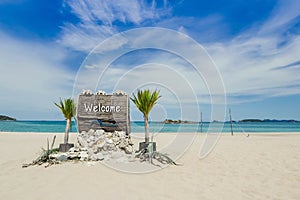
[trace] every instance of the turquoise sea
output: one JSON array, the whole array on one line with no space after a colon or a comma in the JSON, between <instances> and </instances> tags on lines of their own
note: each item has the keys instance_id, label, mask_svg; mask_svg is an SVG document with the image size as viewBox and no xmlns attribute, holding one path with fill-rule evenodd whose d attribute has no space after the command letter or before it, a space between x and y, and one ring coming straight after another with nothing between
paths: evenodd
<instances>
[{"instance_id":1,"label":"turquoise sea","mask_svg":"<svg viewBox=\"0 0 300 200\"><path fill-rule=\"evenodd\" d=\"M65 121L0 121L0 132L64 132L65 128ZM260 132L300 132L300 122L234 122L233 125L233 132L243 132L247 133ZM201 128L200 124L166 124L159 122L150 122L150 131L155 133L156 132L197 132L201 133ZM225 133L230 133L230 123L214 123L204 122L202 128L202 133L211 132L217 132L214 130L220 130ZM131 132L144 132L144 122L131 122ZM77 131L76 125L73 121L73 125L70 132L76 133Z\"/></svg>"}]
</instances>

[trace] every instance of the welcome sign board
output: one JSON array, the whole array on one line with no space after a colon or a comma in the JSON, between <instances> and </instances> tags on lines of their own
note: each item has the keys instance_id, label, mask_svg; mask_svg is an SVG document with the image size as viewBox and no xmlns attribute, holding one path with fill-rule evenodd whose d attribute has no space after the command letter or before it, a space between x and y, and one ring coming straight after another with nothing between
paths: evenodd
<instances>
[{"instance_id":1,"label":"welcome sign board","mask_svg":"<svg viewBox=\"0 0 300 200\"><path fill-rule=\"evenodd\" d=\"M125 131L128 135L130 132L130 126L129 99L128 95L124 93L118 94L88 94L84 93L79 95L78 99L77 112L77 118L78 130L79 132L86 131L92 129L96 130L101 129L112 132L115 131Z\"/></svg>"}]
</instances>

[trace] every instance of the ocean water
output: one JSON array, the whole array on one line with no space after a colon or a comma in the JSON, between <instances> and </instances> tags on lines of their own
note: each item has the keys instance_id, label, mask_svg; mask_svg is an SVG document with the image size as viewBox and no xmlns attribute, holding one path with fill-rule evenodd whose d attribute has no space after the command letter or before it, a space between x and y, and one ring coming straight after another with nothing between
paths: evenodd
<instances>
[{"instance_id":1,"label":"ocean water","mask_svg":"<svg viewBox=\"0 0 300 200\"><path fill-rule=\"evenodd\" d=\"M65 121L0 121L0 132L64 132L65 128ZM236 132L252 133L255 132L300 132L300 122L234 122L233 125L233 131ZM165 124L158 122L150 122L149 126L152 133L163 132L197 132L201 133L201 128L200 124ZM231 133L230 123L214 123L204 122L202 126L202 133L211 132L216 132ZM131 122L131 132L136 133L144 133L144 122ZM73 125L71 129L71 133L76 133L77 129L76 125L73 121Z\"/></svg>"}]
</instances>

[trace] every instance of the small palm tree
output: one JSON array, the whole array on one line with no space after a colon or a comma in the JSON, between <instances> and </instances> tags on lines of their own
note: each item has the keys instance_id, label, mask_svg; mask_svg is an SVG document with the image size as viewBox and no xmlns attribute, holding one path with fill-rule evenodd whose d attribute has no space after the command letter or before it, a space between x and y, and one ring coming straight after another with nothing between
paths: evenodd
<instances>
[{"instance_id":1,"label":"small palm tree","mask_svg":"<svg viewBox=\"0 0 300 200\"><path fill-rule=\"evenodd\" d=\"M153 107L157 102L157 100L162 96L159 96L160 91L154 90L156 91L152 92L148 89L143 91L142 90L138 90L137 95L133 94L133 98L130 98L136 106L143 114L144 118L145 130L145 143L148 144L149 144L149 130L148 117L150 112Z\"/></svg>"},{"instance_id":2,"label":"small palm tree","mask_svg":"<svg viewBox=\"0 0 300 200\"><path fill-rule=\"evenodd\" d=\"M64 139L64 143L67 144L69 139L69 132L72 125L71 119L75 116L76 112L76 108L74 100L69 98L70 99L65 99L63 102L61 98L59 104L55 103L56 106L60 109L64 116L66 120L66 125Z\"/></svg>"}]
</instances>

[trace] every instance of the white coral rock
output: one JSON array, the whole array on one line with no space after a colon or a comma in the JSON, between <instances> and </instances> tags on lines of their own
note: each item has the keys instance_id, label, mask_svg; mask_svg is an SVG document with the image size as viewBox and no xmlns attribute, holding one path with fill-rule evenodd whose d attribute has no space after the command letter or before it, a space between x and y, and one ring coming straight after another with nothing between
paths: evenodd
<instances>
[{"instance_id":1,"label":"white coral rock","mask_svg":"<svg viewBox=\"0 0 300 200\"><path fill-rule=\"evenodd\" d=\"M97 92L96 91L96 95L106 95L106 92L102 90L101 90Z\"/></svg>"},{"instance_id":2,"label":"white coral rock","mask_svg":"<svg viewBox=\"0 0 300 200\"><path fill-rule=\"evenodd\" d=\"M116 90L113 94L114 95L126 95L126 92L120 90Z\"/></svg>"}]
</instances>

